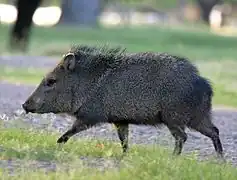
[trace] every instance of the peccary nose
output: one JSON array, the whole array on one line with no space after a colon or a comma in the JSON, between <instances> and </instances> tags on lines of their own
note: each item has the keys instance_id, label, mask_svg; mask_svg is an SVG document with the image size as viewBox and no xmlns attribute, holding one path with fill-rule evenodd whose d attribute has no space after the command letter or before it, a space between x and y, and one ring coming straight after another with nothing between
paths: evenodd
<instances>
[{"instance_id":1,"label":"peccary nose","mask_svg":"<svg viewBox=\"0 0 237 180\"><path fill-rule=\"evenodd\" d=\"M22 107L25 111L26 109L26 104L24 104L26 103L22 104Z\"/></svg>"},{"instance_id":2,"label":"peccary nose","mask_svg":"<svg viewBox=\"0 0 237 180\"><path fill-rule=\"evenodd\" d=\"M22 103L22 107L25 111L27 115L29 112L27 108L26 101L23 105Z\"/></svg>"},{"instance_id":3,"label":"peccary nose","mask_svg":"<svg viewBox=\"0 0 237 180\"><path fill-rule=\"evenodd\" d=\"M34 110L33 108L29 108L29 103L28 102L24 102L26 103L22 104L22 107L25 111L27 115L29 112L32 112L33 114Z\"/></svg>"}]
</instances>

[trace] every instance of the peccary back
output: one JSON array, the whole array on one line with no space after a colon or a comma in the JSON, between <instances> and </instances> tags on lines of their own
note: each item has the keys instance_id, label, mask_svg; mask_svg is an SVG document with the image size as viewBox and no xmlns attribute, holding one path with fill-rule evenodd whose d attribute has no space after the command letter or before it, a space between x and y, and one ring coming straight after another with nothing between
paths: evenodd
<instances>
[{"instance_id":1,"label":"peccary back","mask_svg":"<svg viewBox=\"0 0 237 180\"><path fill-rule=\"evenodd\" d=\"M121 64L114 69L110 69L101 82L94 95L88 98L87 102L81 107L81 111L87 111L82 108L94 110L95 112L96 106L100 107L97 113L104 115L104 119L112 119L116 118L118 122L122 120L129 123L142 124L155 124L161 122L157 118L157 114L160 112L168 112L172 111L179 112L190 112L190 116L195 113L199 113L200 109L204 99L211 99L212 91L211 87L207 80L199 76L197 68L184 58L180 58L166 54L140 53L126 56L123 58L128 58L127 63ZM206 111L209 114L210 106L210 102L205 102L209 104L203 107L209 107L209 109L203 109L202 112ZM187 119L176 120L172 123L180 123L185 120L188 123ZM192 117L186 117L191 121ZM164 122L165 118L161 121Z\"/></svg>"}]
</instances>

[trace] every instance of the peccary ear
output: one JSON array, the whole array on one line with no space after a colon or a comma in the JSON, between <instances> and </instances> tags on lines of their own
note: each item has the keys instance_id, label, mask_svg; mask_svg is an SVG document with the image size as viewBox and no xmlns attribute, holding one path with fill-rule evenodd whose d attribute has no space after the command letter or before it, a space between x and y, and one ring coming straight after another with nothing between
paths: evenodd
<instances>
[{"instance_id":1,"label":"peccary ear","mask_svg":"<svg viewBox=\"0 0 237 180\"><path fill-rule=\"evenodd\" d=\"M74 69L76 65L76 61L75 54L73 53L69 53L65 55L64 58L64 63L63 64L64 68L70 71L74 70Z\"/></svg>"}]
</instances>

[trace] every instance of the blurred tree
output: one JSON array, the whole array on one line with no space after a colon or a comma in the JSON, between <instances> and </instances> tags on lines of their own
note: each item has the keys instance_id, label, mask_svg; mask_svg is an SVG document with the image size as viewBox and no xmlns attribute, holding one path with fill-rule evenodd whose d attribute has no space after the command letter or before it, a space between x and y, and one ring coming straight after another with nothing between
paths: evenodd
<instances>
[{"instance_id":1,"label":"blurred tree","mask_svg":"<svg viewBox=\"0 0 237 180\"><path fill-rule=\"evenodd\" d=\"M224 1L220 0L197 0L198 5L200 6L202 18L204 21L205 22L209 24L210 24L209 19L209 15L213 7L214 6L218 3L222 3Z\"/></svg>"},{"instance_id":2,"label":"blurred tree","mask_svg":"<svg viewBox=\"0 0 237 180\"><path fill-rule=\"evenodd\" d=\"M31 27L33 22L32 18L35 11L40 4L41 2L41 0L18 0L14 3L16 3L17 13L17 17L16 21L13 26L10 32L10 50L19 49L17 50L25 51L27 50L28 40L30 33Z\"/></svg>"},{"instance_id":3,"label":"blurred tree","mask_svg":"<svg viewBox=\"0 0 237 180\"><path fill-rule=\"evenodd\" d=\"M48 0L49 1L43 0L15 0L17 11L17 18L10 32L10 40L9 45L11 51L15 49L23 51L27 51L28 40L30 35L31 27L33 23L32 18L36 9L41 5L45 6L54 5L58 2L59 4L61 2L62 11L62 15L59 23L69 24L89 26L97 26L97 18L101 11L103 6L109 0Z\"/></svg>"},{"instance_id":4,"label":"blurred tree","mask_svg":"<svg viewBox=\"0 0 237 180\"><path fill-rule=\"evenodd\" d=\"M97 26L97 19L99 14L100 14L103 4L104 1L102 0L62 0L61 9L62 7L62 15L59 23L62 24L80 25L83 26L93 26L93 27Z\"/></svg>"}]
</instances>

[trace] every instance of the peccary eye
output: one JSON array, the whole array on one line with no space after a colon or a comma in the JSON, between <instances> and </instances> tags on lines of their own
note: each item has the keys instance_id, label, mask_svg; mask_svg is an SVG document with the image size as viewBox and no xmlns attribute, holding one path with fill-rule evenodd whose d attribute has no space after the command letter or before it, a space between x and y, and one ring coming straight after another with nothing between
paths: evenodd
<instances>
[{"instance_id":1,"label":"peccary eye","mask_svg":"<svg viewBox=\"0 0 237 180\"><path fill-rule=\"evenodd\" d=\"M47 87L48 86L51 86L55 84L56 82L56 80L54 79L48 79L46 82Z\"/></svg>"}]
</instances>

